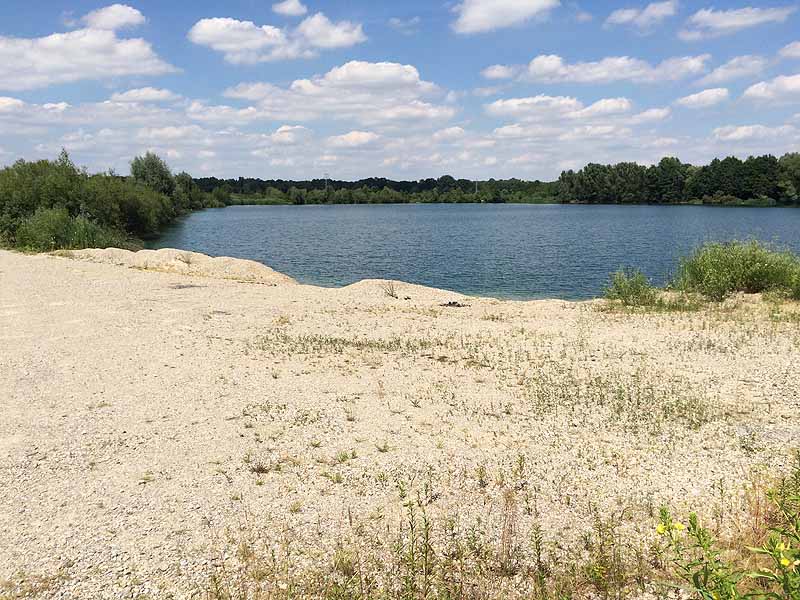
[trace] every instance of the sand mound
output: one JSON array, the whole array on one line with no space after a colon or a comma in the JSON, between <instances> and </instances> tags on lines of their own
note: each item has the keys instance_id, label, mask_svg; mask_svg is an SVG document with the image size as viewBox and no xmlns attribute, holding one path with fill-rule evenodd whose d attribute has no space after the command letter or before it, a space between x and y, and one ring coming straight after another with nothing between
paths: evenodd
<instances>
[{"instance_id":1,"label":"sand mound","mask_svg":"<svg viewBox=\"0 0 800 600\"><path fill-rule=\"evenodd\" d=\"M91 262L111 264L133 268L195 276L241 281L271 285L296 284L293 279L255 261L225 257L211 257L198 253L173 249L143 250L136 252L114 248L106 249L91 249L62 252L58 255Z\"/></svg>"},{"instance_id":2,"label":"sand mound","mask_svg":"<svg viewBox=\"0 0 800 600\"><path fill-rule=\"evenodd\" d=\"M424 300L428 301L445 302L456 301L466 302L470 300L467 296L454 292L405 282L376 279L365 279L343 287L336 290L341 297L350 297L362 300L385 300L393 295L400 299Z\"/></svg>"}]
</instances>

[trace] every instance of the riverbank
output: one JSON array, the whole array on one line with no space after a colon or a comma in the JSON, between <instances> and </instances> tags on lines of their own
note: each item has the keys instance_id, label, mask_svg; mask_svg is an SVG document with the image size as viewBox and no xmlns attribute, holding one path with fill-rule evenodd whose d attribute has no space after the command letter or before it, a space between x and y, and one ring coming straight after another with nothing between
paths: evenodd
<instances>
[{"instance_id":1,"label":"riverbank","mask_svg":"<svg viewBox=\"0 0 800 600\"><path fill-rule=\"evenodd\" d=\"M693 510L722 533L734 531L748 510L748 487L789 466L793 441L800 439L799 318L796 305L772 305L755 296L742 296L689 313L633 314L609 311L603 302L502 302L407 284L368 280L340 289L322 289L277 278L265 284L218 278L213 272L186 275L144 264L129 265L0 251L0 403L0 597L86 598L203 598L215 579L222 587L244 581L300 591L321 576L340 582L390 560L411 523L430 523L429 540L441 569L450 549L463 548L460 574L487 597L517 597L536 584L529 571L539 555L553 578L580 564L574 583L588 593L611 575L590 578L583 567L598 562L605 533L630 541L623 584L638 597L635 568L648 569L659 505L669 505L677 516ZM403 573L383 572L388 582Z\"/></svg>"}]
</instances>

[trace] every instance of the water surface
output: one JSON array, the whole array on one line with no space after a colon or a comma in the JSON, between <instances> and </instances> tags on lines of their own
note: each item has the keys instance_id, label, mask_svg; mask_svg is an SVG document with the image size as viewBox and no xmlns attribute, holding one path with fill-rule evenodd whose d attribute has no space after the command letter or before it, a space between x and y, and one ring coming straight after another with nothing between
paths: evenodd
<instances>
[{"instance_id":1,"label":"water surface","mask_svg":"<svg viewBox=\"0 0 800 600\"><path fill-rule=\"evenodd\" d=\"M623 266L636 266L661 285L674 271L679 257L703 241L755 238L800 251L800 208L738 208L681 206L481 205L430 205L249 206L207 210L191 214L159 238L151 247L173 247L218 256L229 256L257 260L304 283L326 286L346 285L365 278L395 279L477 295L519 299L546 298L583 299L601 295L609 273Z\"/></svg>"}]
</instances>

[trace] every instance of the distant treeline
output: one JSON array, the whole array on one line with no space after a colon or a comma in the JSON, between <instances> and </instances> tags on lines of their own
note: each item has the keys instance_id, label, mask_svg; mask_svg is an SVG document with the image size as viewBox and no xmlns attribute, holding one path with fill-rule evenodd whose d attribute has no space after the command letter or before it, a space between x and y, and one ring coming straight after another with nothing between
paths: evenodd
<instances>
[{"instance_id":1,"label":"distant treeline","mask_svg":"<svg viewBox=\"0 0 800 600\"><path fill-rule=\"evenodd\" d=\"M370 178L352 182L320 179L298 181L245 178L231 179L204 178L195 180L201 190L208 192L221 189L231 196L225 204L263 204L438 203L582 203L627 204L645 203L674 204L683 203L777 205L797 204L800 197L800 154L794 153L779 158L769 155L749 158L743 161L734 157L716 159L706 166L694 166L673 158L664 158L657 165L644 166L629 162L612 165L590 164L578 171L564 171L556 182L526 181L518 179L475 181L446 176L415 181L397 181L381 178Z\"/></svg>"},{"instance_id":2,"label":"distant treeline","mask_svg":"<svg viewBox=\"0 0 800 600\"><path fill-rule=\"evenodd\" d=\"M743 161L734 157L713 160L709 165L699 167L684 163L676 158L664 158L656 165L647 167L632 163L621 163L614 165L589 164L579 171L565 171L558 180L558 196L562 201L586 203L666 203L745 204L770 205L782 205L797 204L800 187L800 153L790 153L778 159L770 155L749 158Z\"/></svg>"},{"instance_id":3,"label":"distant treeline","mask_svg":"<svg viewBox=\"0 0 800 600\"><path fill-rule=\"evenodd\" d=\"M232 194L231 204L326 204L451 203L536 203L557 202L558 182L527 181L516 179L483 181L477 182L469 180L444 176L437 179L430 178L417 181L395 181L383 178L370 178L357 181L345 181L320 179L301 181L277 180L267 180L244 178L222 180L212 177L195 180L201 190L208 192L221 188Z\"/></svg>"},{"instance_id":4,"label":"distant treeline","mask_svg":"<svg viewBox=\"0 0 800 600\"><path fill-rule=\"evenodd\" d=\"M139 240L153 237L179 216L200 208L224 206L228 197L222 188L210 194L200 190L188 173L173 176L168 167L158 156L150 153L134 159L131 164L131 176L118 176L112 172L91 175L75 166L65 151L57 159L32 162L21 160L0 171L0 244L29 250L117 246L121 247L138 246Z\"/></svg>"}]
</instances>

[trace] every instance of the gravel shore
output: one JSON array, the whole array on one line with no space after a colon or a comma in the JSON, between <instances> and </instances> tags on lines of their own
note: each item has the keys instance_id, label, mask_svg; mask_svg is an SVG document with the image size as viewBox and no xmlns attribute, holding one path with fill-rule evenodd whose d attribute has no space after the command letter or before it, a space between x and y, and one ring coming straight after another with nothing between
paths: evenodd
<instances>
[{"instance_id":1,"label":"gravel shore","mask_svg":"<svg viewBox=\"0 0 800 600\"><path fill-rule=\"evenodd\" d=\"M268 270L251 277L231 258L221 279L211 267L186 274L159 264L135 264L125 257L23 255L0 250L0 598L204 598L211 572L236 558L236 534L293 548L297 571L321 565L350 536L377 541L404 517L407 498L422 498L431 515L478 526L488 546L506 543L508 511L514 510L514 533L527 540L535 523L552 552L563 551L592 528L594 515L611 515L633 540L651 537L656 512L663 503L679 512L693 509L725 528L743 508L743 489L755 477L781 471L800 442L800 323L795 306L773 306L756 297L743 297L693 313L631 314L607 311L604 302L506 301L478 298L398 282L364 281L338 290L304 286ZM167 261L198 265L203 259L174 253Z\"/></svg>"}]
</instances>

